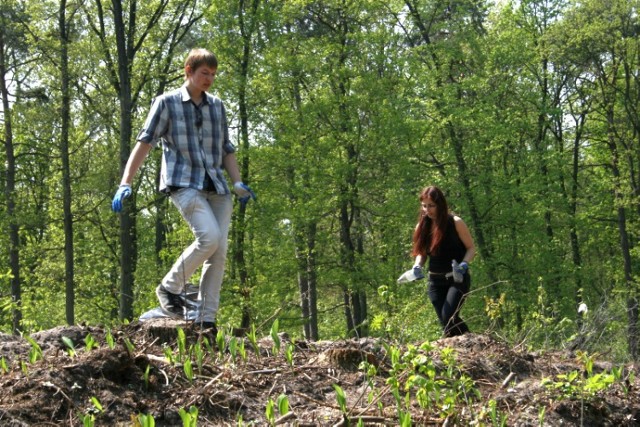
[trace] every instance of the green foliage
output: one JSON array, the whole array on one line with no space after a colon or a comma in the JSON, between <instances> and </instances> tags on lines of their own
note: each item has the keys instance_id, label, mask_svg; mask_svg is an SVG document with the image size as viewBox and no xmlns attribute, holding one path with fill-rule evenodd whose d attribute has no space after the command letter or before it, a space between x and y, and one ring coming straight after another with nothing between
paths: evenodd
<instances>
[{"instance_id":1,"label":"green foliage","mask_svg":"<svg viewBox=\"0 0 640 427\"><path fill-rule=\"evenodd\" d=\"M637 296L638 248L630 243L639 224L637 111L638 105L637 4L626 1L463 3L444 14L430 2L416 1L410 14L404 2L279 2L232 5L216 0L196 7L193 23L175 19L181 2L169 3L163 13L154 14L154 4L138 13L130 35L145 34L144 39L126 41L137 48L126 56L131 106L113 113L121 98L115 36L119 29L107 18L101 35L86 26L103 18L94 3L69 18L69 57L71 88L72 121L67 128L70 176L64 176L62 141L61 105L59 48L61 39L49 19L55 12L53 3L4 4L2 31L8 51L5 78L9 84L11 129L4 120L0 125L15 160L15 211L0 213L1 246L8 251L10 224L18 225L21 300L15 301L9 255L0 268L0 330L11 333L18 310L22 315L21 330L27 333L68 323L65 280L73 268L75 321L109 325L119 322L121 261L135 274L132 290L134 318L157 304L152 290L193 237L178 213L157 191L160 149L153 152L135 180L135 253L130 259L120 260L120 217L111 213L109 203L123 167L121 150L134 140L153 96L180 85L184 56L192 45L215 49L221 69L212 91L224 101L245 179L259 195L259 203L236 209L221 301L219 322L266 325L278 312L277 330L296 338L312 318L302 318L301 307L309 302L301 288L307 283L316 294L317 331L322 339L346 336L345 295L354 292L368 317L360 320L367 334L394 338L403 343L436 338L441 332L421 282L399 287L394 279L410 265L411 234L418 214L417 192L425 185L436 184L446 190L450 207L469 224L479 253L472 265L472 291L462 311L473 331L497 333L533 348L558 348L581 336L590 350L611 349L616 360L635 358L629 347L627 307ZM70 181L73 236L64 236L64 179ZM585 319L577 319L576 305L579 289L583 300L597 309ZM73 237L73 266L65 264L64 238ZM189 356L185 345L176 352L180 363ZM10 165L7 150L2 164Z\"/></svg>"},{"instance_id":2,"label":"green foliage","mask_svg":"<svg viewBox=\"0 0 640 427\"><path fill-rule=\"evenodd\" d=\"M576 399L590 401L597 397L598 393L612 386L616 380L620 379L619 371L612 369L611 373L603 372L593 374L593 367L594 358L583 352L578 352L578 358L583 365L583 371L574 370L567 373L557 374L553 379L549 378L544 378L541 383L554 398L567 399Z\"/></svg>"}]
</instances>

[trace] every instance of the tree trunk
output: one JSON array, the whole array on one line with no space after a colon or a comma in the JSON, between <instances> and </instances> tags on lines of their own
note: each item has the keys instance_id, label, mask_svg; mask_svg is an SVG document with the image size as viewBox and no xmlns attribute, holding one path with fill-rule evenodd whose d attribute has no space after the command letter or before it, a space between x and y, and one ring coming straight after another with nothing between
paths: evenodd
<instances>
[{"instance_id":1,"label":"tree trunk","mask_svg":"<svg viewBox=\"0 0 640 427\"><path fill-rule=\"evenodd\" d=\"M628 346L630 354L633 360L638 360L638 295L632 275L631 258L629 239L626 221L626 211L624 207L623 195L623 191L620 187L620 181L619 156L617 144L615 138L615 127L613 106L609 106L607 113L608 137L608 144L611 155L611 167L613 175L614 189L614 195L615 199L614 204L617 208L617 220L620 239L620 246L623 262L624 279L627 285L626 288L628 292L627 297L628 333Z\"/></svg>"},{"instance_id":2,"label":"tree trunk","mask_svg":"<svg viewBox=\"0 0 640 427\"><path fill-rule=\"evenodd\" d=\"M65 307L67 325L74 325L75 319L74 249L73 222L71 203L71 187L69 141L70 113L70 82L68 62L68 44L66 16L66 0L60 0L59 18L61 89L62 94L61 105L61 127L60 152L62 164L63 210L63 225L65 237L64 251L65 255Z\"/></svg>"},{"instance_id":3,"label":"tree trunk","mask_svg":"<svg viewBox=\"0 0 640 427\"><path fill-rule=\"evenodd\" d=\"M318 333L317 292L317 286L315 254L315 239L317 228L316 223L309 223L301 230L295 232L295 248L298 267L298 284L300 295L300 303L303 322L303 327L305 338L311 341L317 341L319 337Z\"/></svg>"},{"instance_id":4,"label":"tree trunk","mask_svg":"<svg viewBox=\"0 0 640 427\"><path fill-rule=\"evenodd\" d=\"M130 145L132 132L132 116L131 112L132 106L130 78L130 61L129 52L132 52L127 45L126 28L124 23L122 5L121 0L112 0L114 19L114 27L118 57L119 96L120 110L120 171L122 175L131 151ZM120 286L120 307L119 314L120 320L131 320L133 316L133 296L134 276L137 259L136 226L135 228L136 217L135 198L133 195L129 203L124 204L124 208L120 218L121 269ZM134 11L130 15L130 19L135 20L135 3L133 1L131 7ZM130 27L135 29L135 22L129 22Z\"/></svg>"},{"instance_id":5,"label":"tree trunk","mask_svg":"<svg viewBox=\"0 0 640 427\"><path fill-rule=\"evenodd\" d=\"M248 26L245 20L246 14L243 0L241 0L239 10L239 29L242 36L243 44L242 57L240 67L240 85L238 101L240 121L241 147L243 154L240 160L240 172L244 183L249 184L250 169L249 148L249 128L247 90L250 68L253 32L255 28L254 19L260 0L253 0L251 4L251 22ZM242 313L241 328L246 329L250 327L252 315L251 304L251 288L249 284L247 268L245 258L245 250L246 206L240 205L240 209L235 217L234 230L235 252L234 256L236 267L239 271L242 300Z\"/></svg>"},{"instance_id":6,"label":"tree trunk","mask_svg":"<svg viewBox=\"0 0 640 427\"><path fill-rule=\"evenodd\" d=\"M18 218L15 213L16 209L15 202L15 184L16 168L13 141L11 107L9 101L9 93L6 85L7 69L7 62L3 28L0 32L0 91L2 98L4 121L4 135L6 162L6 171L4 192L7 206L7 213L9 224L9 259L11 275L10 281L11 285L12 313L12 330L14 334L20 333L22 328L21 291L21 284L19 254L20 243Z\"/></svg>"}]
</instances>

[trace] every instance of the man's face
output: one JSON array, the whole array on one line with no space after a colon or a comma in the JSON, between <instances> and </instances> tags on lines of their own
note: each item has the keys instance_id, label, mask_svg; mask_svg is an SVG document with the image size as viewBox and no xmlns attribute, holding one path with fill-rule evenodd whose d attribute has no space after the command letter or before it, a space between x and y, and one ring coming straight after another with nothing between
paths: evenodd
<instances>
[{"instance_id":1,"label":"man's face","mask_svg":"<svg viewBox=\"0 0 640 427\"><path fill-rule=\"evenodd\" d=\"M215 79L217 68L213 68L206 65L201 65L194 71L188 74L189 86L194 89L204 92L207 92L213 83Z\"/></svg>"}]
</instances>

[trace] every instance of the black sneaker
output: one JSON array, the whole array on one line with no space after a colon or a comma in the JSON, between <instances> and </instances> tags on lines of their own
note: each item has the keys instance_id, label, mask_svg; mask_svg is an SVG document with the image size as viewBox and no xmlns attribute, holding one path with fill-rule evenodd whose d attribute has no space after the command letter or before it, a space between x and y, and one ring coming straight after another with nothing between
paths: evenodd
<instances>
[{"instance_id":1,"label":"black sneaker","mask_svg":"<svg viewBox=\"0 0 640 427\"><path fill-rule=\"evenodd\" d=\"M184 310L185 306L179 295L172 293L167 290L162 285L158 285L156 289L156 294L158 298L162 311L169 315L173 317L184 318Z\"/></svg>"}]
</instances>

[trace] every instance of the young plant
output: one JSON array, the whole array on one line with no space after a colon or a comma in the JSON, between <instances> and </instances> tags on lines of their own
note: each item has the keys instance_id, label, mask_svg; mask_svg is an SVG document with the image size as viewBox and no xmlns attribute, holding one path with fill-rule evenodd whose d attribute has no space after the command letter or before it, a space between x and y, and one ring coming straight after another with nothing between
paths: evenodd
<instances>
[{"instance_id":1,"label":"young plant","mask_svg":"<svg viewBox=\"0 0 640 427\"><path fill-rule=\"evenodd\" d=\"M150 369L151 365L149 364L148 364L145 370L144 375L145 389L149 390L148 389L149 387L149 383Z\"/></svg>"},{"instance_id":2,"label":"young plant","mask_svg":"<svg viewBox=\"0 0 640 427\"><path fill-rule=\"evenodd\" d=\"M38 343L31 337L27 335L26 340L29 342L31 346L29 353L29 362L32 364L36 362L41 359L42 359L43 355L42 350Z\"/></svg>"},{"instance_id":3,"label":"young plant","mask_svg":"<svg viewBox=\"0 0 640 427\"><path fill-rule=\"evenodd\" d=\"M294 361L294 357L293 359L295 347L296 346L292 343L288 343L285 349L285 357L289 366L293 368Z\"/></svg>"},{"instance_id":4,"label":"young plant","mask_svg":"<svg viewBox=\"0 0 640 427\"><path fill-rule=\"evenodd\" d=\"M174 365L176 362L174 355L174 354L171 348L167 346L164 346L163 348L163 352L168 362L172 365Z\"/></svg>"},{"instance_id":5,"label":"young plant","mask_svg":"<svg viewBox=\"0 0 640 427\"><path fill-rule=\"evenodd\" d=\"M238 351L238 341L236 337L232 337L229 339L228 348L229 352L232 358L233 363L235 363L237 357Z\"/></svg>"},{"instance_id":6,"label":"young plant","mask_svg":"<svg viewBox=\"0 0 640 427\"><path fill-rule=\"evenodd\" d=\"M73 342L69 337L63 336L62 339L63 342L67 348L67 351L70 357L73 358L76 356L75 346Z\"/></svg>"},{"instance_id":7,"label":"young plant","mask_svg":"<svg viewBox=\"0 0 640 427\"><path fill-rule=\"evenodd\" d=\"M546 408L547 407L543 406L539 408L538 415L538 425L541 427L545 426L544 425L544 422L546 410Z\"/></svg>"},{"instance_id":8,"label":"young plant","mask_svg":"<svg viewBox=\"0 0 640 427\"><path fill-rule=\"evenodd\" d=\"M4 374L8 373L9 371L7 363L4 356L3 355L1 359L0 357L0 372Z\"/></svg>"},{"instance_id":9,"label":"young plant","mask_svg":"<svg viewBox=\"0 0 640 427\"><path fill-rule=\"evenodd\" d=\"M128 337L124 337L124 339L123 340L126 348L129 353L129 354L133 355L135 351L135 347L131 341Z\"/></svg>"},{"instance_id":10,"label":"young plant","mask_svg":"<svg viewBox=\"0 0 640 427\"><path fill-rule=\"evenodd\" d=\"M279 319L275 319L274 323L273 323L270 331L270 335L272 339L273 343L272 352L275 354L279 353L281 344L281 341L279 335L278 336L279 330Z\"/></svg>"},{"instance_id":11,"label":"young plant","mask_svg":"<svg viewBox=\"0 0 640 427\"><path fill-rule=\"evenodd\" d=\"M201 342L198 341L193 348L193 354L195 354L197 368L200 375L202 375L202 370L204 362L204 359L205 353L202 347Z\"/></svg>"},{"instance_id":12,"label":"young plant","mask_svg":"<svg viewBox=\"0 0 640 427\"><path fill-rule=\"evenodd\" d=\"M222 327L217 331L216 338L216 343L220 359L224 358L225 342L226 340L225 333Z\"/></svg>"},{"instance_id":13,"label":"young plant","mask_svg":"<svg viewBox=\"0 0 640 427\"><path fill-rule=\"evenodd\" d=\"M194 378L192 363L190 359L191 358L186 358L183 365L183 369L185 373L185 375L190 382L192 382Z\"/></svg>"},{"instance_id":14,"label":"young plant","mask_svg":"<svg viewBox=\"0 0 640 427\"><path fill-rule=\"evenodd\" d=\"M247 338L248 338L257 357L260 358L260 349L257 340L256 329L254 324L252 324L250 330L247 334Z\"/></svg>"},{"instance_id":15,"label":"young plant","mask_svg":"<svg viewBox=\"0 0 640 427\"><path fill-rule=\"evenodd\" d=\"M82 422L83 427L93 427L95 424L95 416L92 414L78 414L78 416Z\"/></svg>"},{"instance_id":16,"label":"young plant","mask_svg":"<svg viewBox=\"0 0 640 427\"><path fill-rule=\"evenodd\" d=\"M109 349L113 350L115 347L115 340L110 329L108 329L105 338L105 340Z\"/></svg>"},{"instance_id":17,"label":"young plant","mask_svg":"<svg viewBox=\"0 0 640 427\"><path fill-rule=\"evenodd\" d=\"M93 405L93 406L98 413L102 413L104 412L104 408L96 397L92 396L90 399L90 400Z\"/></svg>"},{"instance_id":18,"label":"young plant","mask_svg":"<svg viewBox=\"0 0 640 427\"><path fill-rule=\"evenodd\" d=\"M178 360L181 364L183 362L187 355L186 348L186 336L184 331L181 327L177 327L177 334L178 356Z\"/></svg>"},{"instance_id":19,"label":"young plant","mask_svg":"<svg viewBox=\"0 0 640 427\"><path fill-rule=\"evenodd\" d=\"M336 393L336 399L342 413L346 416L347 412L347 403L346 396L343 389L338 385L333 383L333 387Z\"/></svg>"},{"instance_id":20,"label":"young plant","mask_svg":"<svg viewBox=\"0 0 640 427\"><path fill-rule=\"evenodd\" d=\"M408 411L399 411L398 416L400 424L401 427L410 427L414 424L412 422L411 413Z\"/></svg>"},{"instance_id":21,"label":"young plant","mask_svg":"<svg viewBox=\"0 0 640 427\"><path fill-rule=\"evenodd\" d=\"M276 417L275 410L275 405L274 401L270 398L269 398L266 405L265 412L265 416L269 424L269 425L274 426L275 424Z\"/></svg>"},{"instance_id":22,"label":"young plant","mask_svg":"<svg viewBox=\"0 0 640 427\"><path fill-rule=\"evenodd\" d=\"M238 352L242 360L245 362L247 361L247 353L245 348L245 344L244 340L240 340L239 343L238 348Z\"/></svg>"},{"instance_id":23,"label":"young plant","mask_svg":"<svg viewBox=\"0 0 640 427\"><path fill-rule=\"evenodd\" d=\"M285 394L281 394L277 399L278 413L282 416L286 415L289 411L289 402L288 398Z\"/></svg>"},{"instance_id":24,"label":"young plant","mask_svg":"<svg viewBox=\"0 0 640 427\"><path fill-rule=\"evenodd\" d=\"M198 411L197 407L191 406L188 413L184 408L179 409L179 414L181 418L183 423L183 427L197 427Z\"/></svg>"},{"instance_id":25,"label":"young plant","mask_svg":"<svg viewBox=\"0 0 640 427\"><path fill-rule=\"evenodd\" d=\"M84 339L85 345L85 351L88 352L95 348L99 348L99 344L95 340L91 334L87 334Z\"/></svg>"},{"instance_id":26,"label":"young plant","mask_svg":"<svg viewBox=\"0 0 640 427\"><path fill-rule=\"evenodd\" d=\"M150 414L140 414L137 416L137 420L140 426L141 427L155 427L155 421L154 417Z\"/></svg>"}]
</instances>

